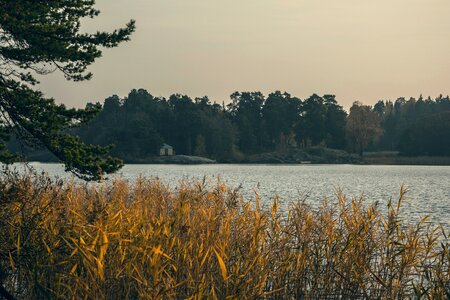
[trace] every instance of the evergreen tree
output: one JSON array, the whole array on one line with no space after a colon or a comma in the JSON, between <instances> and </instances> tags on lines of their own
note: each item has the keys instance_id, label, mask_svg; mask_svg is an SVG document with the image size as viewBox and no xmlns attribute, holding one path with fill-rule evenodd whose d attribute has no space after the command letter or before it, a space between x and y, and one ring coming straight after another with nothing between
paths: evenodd
<instances>
[{"instance_id":1,"label":"evergreen tree","mask_svg":"<svg viewBox=\"0 0 450 300\"><path fill-rule=\"evenodd\" d=\"M262 110L262 115L265 133L268 138L267 144L270 150L275 149L278 147L285 147L287 142L284 137L288 137L294 135L294 130L295 126L298 121L301 102L298 98L294 98L288 93L282 93L277 91L268 95Z\"/></svg>"},{"instance_id":2,"label":"evergreen tree","mask_svg":"<svg viewBox=\"0 0 450 300\"><path fill-rule=\"evenodd\" d=\"M98 47L116 47L120 42L127 41L135 28L133 21L112 33L102 32L91 34L80 32L80 22L83 17L95 18L100 12L94 8L95 0L51 0L45 1L23 0L1 0L0 5L0 129L0 161L7 162L11 160L11 156L5 149L5 141L13 133L18 137L32 144L45 147L64 163L67 170L86 180L97 180L105 173L112 173L121 167L121 161L108 155L110 148L84 144L76 137L67 133L67 129L78 125L92 118L100 110L100 105L92 105L83 110L68 109L63 105L56 105L53 99L48 99L34 87L38 84L34 74L44 75L57 70L61 71L68 80L78 81L91 79L92 74L87 71L87 67L103 54Z\"/></svg>"},{"instance_id":3,"label":"evergreen tree","mask_svg":"<svg viewBox=\"0 0 450 300\"><path fill-rule=\"evenodd\" d=\"M327 110L324 104L324 99L316 94L314 94L303 102L303 106L302 113L304 134L310 143L314 146L320 144L326 137L326 118Z\"/></svg>"},{"instance_id":4,"label":"evergreen tree","mask_svg":"<svg viewBox=\"0 0 450 300\"><path fill-rule=\"evenodd\" d=\"M342 106L339 105L336 100L334 95L324 95L323 97L326 110L326 115L325 128L327 134L326 137L326 146L331 148L340 149L345 149L346 145L345 130L347 115Z\"/></svg>"},{"instance_id":5,"label":"evergreen tree","mask_svg":"<svg viewBox=\"0 0 450 300\"><path fill-rule=\"evenodd\" d=\"M260 92L236 92L231 95L232 102L228 105L228 111L231 116L233 122L238 129L239 141L239 149L246 153L253 153L260 152L263 138L262 121L262 108L265 100L263 94Z\"/></svg>"}]
</instances>

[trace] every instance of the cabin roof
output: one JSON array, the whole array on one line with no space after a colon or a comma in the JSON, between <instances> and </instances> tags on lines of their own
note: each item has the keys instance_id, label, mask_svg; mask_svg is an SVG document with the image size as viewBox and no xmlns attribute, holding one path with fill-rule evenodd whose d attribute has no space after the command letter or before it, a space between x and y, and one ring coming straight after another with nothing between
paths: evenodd
<instances>
[{"instance_id":1,"label":"cabin roof","mask_svg":"<svg viewBox=\"0 0 450 300\"><path fill-rule=\"evenodd\" d=\"M165 143L161 146L161 149L173 149L173 147Z\"/></svg>"}]
</instances>

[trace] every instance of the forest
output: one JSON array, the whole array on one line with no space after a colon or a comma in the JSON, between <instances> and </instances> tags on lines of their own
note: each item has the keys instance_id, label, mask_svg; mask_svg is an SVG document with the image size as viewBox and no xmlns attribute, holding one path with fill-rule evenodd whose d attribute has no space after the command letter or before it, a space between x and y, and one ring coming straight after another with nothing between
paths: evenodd
<instances>
[{"instance_id":1,"label":"forest","mask_svg":"<svg viewBox=\"0 0 450 300\"><path fill-rule=\"evenodd\" d=\"M372 107L355 101L348 114L337 101L334 95L320 95L315 94L304 100L284 92L276 91L265 96L260 92L236 92L231 95L228 104L211 103L207 96L193 99L186 95L174 94L168 98L152 96L146 89L134 89L124 99L115 95L106 99L101 110L93 120L75 129L73 133L81 137L84 142L102 145L115 145L111 153L125 160L130 160L155 156L164 142L173 146L176 154L191 155L207 157L222 161L238 161L247 155L270 152L279 152L288 149L301 149L316 146L344 150L362 155L364 151L397 151L404 156L450 156L450 98L441 96L434 99L420 97L416 98L379 101ZM86 109L99 104L88 103Z\"/></svg>"}]
</instances>

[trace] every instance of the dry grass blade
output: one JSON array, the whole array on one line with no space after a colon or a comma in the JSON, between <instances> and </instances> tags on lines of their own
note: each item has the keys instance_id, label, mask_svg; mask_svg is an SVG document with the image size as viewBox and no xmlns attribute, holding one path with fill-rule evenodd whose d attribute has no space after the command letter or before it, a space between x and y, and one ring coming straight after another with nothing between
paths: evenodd
<instances>
[{"instance_id":1,"label":"dry grass blade","mask_svg":"<svg viewBox=\"0 0 450 300\"><path fill-rule=\"evenodd\" d=\"M399 217L406 190L402 187L398 203L390 202L387 215L383 215L374 207L365 207L360 199L348 199L341 193L337 195L337 206L325 200L319 209L312 209L302 202L295 204L286 213L280 213L277 196L269 210L260 208L258 195L256 203L246 202L238 193L219 182L215 188L207 188L204 182L196 184L180 183L174 190L157 181L140 178L133 184L118 180L96 187L69 182L53 181L44 176L5 174L0 179L0 287L20 299L170 299L174 298L197 299L259 299L402 299L406 298L445 299L450 296L450 255L447 233L442 227L429 225L426 217L416 224L405 224Z\"/></svg>"}]
</instances>

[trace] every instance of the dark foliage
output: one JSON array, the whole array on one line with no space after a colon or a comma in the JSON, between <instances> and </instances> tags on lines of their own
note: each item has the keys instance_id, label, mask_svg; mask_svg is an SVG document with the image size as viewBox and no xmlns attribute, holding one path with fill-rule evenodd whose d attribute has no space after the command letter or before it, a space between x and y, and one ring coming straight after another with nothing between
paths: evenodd
<instances>
[{"instance_id":1,"label":"dark foliage","mask_svg":"<svg viewBox=\"0 0 450 300\"><path fill-rule=\"evenodd\" d=\"M4 144L12 133L30 145L45 147L60 160L65 163L66 169L87 180L97 180L105 173L113 172L121 168L121 161L108 155L109 148L83 144L80 139L67 133L69 128L76 126L94 117L100 106L92 105L85 110L68 109L63 105L56 105L54 100L45 98L43 94L32 87L38 83L34 76L36 74L44 75L57 70L61 71L68 80L80 81L90 79L92 74L86 71L88 66L101 56L102 52L98 47L115 47L121 42L126 41L134 30L133 20L123 28L110 33L100 32L92 34L80 33L80 22L82 18L93 18L100 13L94 8L95 0L52 0L48 1L16 0L1 0L0 5L0 151L0 162L12 162L13 156L7 152Z\"/></svg>"},{"instance_id":2,"label":"dark foliage","mask_svg":"<svg viewBox=\"0 0 450 300\"><path fill-rule=\"evenodd\" d=\"M236 92L231 95L231 101L226 107L213 103L206 97L192 99L185 95L172 95L168 99L153 96L144 89L132 90L124 100L115 95L105 100L103 109L95 119L75 131L86 142L103 145L114 144L113 154L130 161L148 158L157 155L162 144L167 143L173 146L177 154L203 156L222 161L246 161L249 156L263 153L284 152L297 148L322 147L346 150L360 154L364 151L375 151L382 150L399 151L406 155L450 155L449 145L450 101L446 98L410 100L399 99L393 103L389 101L380 101L373 107L354 102L349 116L338 103L333 95L320 96L315 94L303 101L284 92L276 91L265 97L261 92ZM93 109L98 106L89 104L85 110Z\"/></svg>"},{"instance_id":3,"label":"dark foliage","mask_svg":"<svg viewBox=\"0 0 450 300\"><path fill-rule=\"evenodd\" d=\"M400 98L394 102L390 101L380 101L375 105L374 110L380 115L383 134L378 143L372 144L371 149L376 150L398 150L401 154L415 156L423 155L438 156L450 156L450 98L441 96L433 100L431 98L423 99L422 96L417 99L413 98L407 100Z\"/></svg>"},{"instance_id":4,"label":"dark foliage","mask_svg":"<svg viewBox=\"0 0 450 300\"><path fill-rule=\"evenodd\" d=\"M310 97L315 99L312 105L288 94L277 91L266 96L259 92L236 92L231 95L231 103L226 107L213 103L206 97L193 99L185 95L172 95L168 99L154 97L144 89L132 90L124 100L115 95L105 100L103 109L94 120L75 131L86 142L104 145L115 143L112 153L126 160L144 159L156 155L163 142L173 146L177 154L205 156L222 161L238 161L245 155L274 151L285 151L289 148L321 145L345 150L345 129L346 113L331 94L323 97L316 95Z\"/></svg>"},{"instance_id":5,"label":"dark foliage","mask_svg":"<svg viewBox=\"0 0 450 300\"><path fill-rule=\"evenodd\" d=\"M187 96L179 95L173 95L168 98L155 98L143 89L131 91L127 97L123 99L113 96L105 100L104 108L94 120L76 130L77 134L84 140L91 143L106 145L114 142L115 146L112 153L126 160L143 159L156 155L163 141L173 146L178 154L205 156L213 157L220 160L229 159L233 152L233 146L236 140L235 130L222 107L216 104L211 104L207 97L192 99Z\"/></svg>"}]
</instances>

